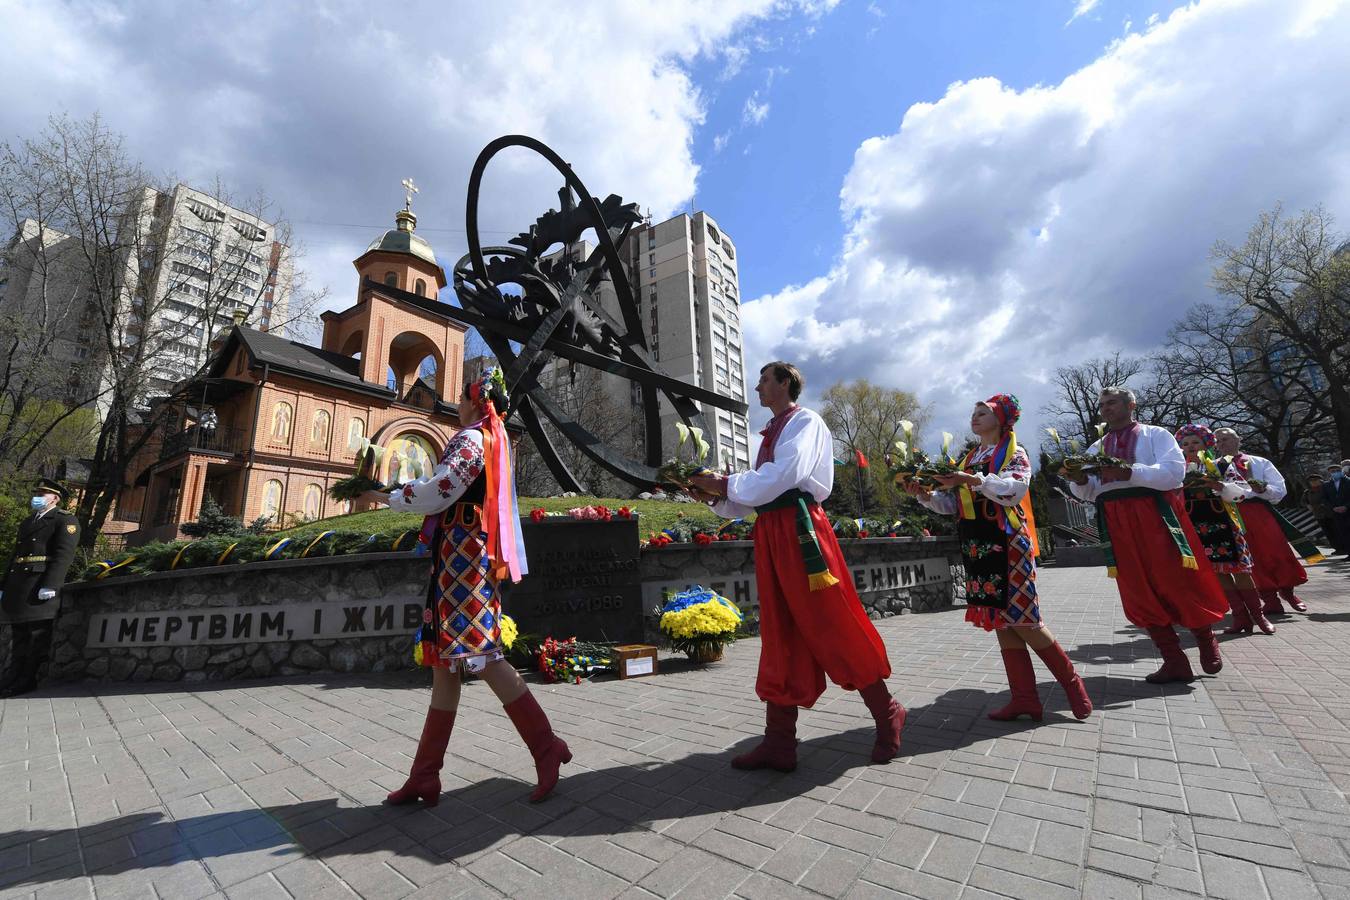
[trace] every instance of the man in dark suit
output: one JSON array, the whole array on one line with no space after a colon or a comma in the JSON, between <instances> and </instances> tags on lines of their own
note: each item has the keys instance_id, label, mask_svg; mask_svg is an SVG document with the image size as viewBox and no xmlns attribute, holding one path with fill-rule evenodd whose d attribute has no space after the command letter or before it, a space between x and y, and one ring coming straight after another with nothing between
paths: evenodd
<instances>
[{"instance_id":1,"label":"man in dark suit","mask_svg":"<svg viewBox=\"0 0 1350 900\"><path fill-rule=\"evenodd\" d=\"M1340 553L1350 553L1350 475L1346 474L1341 466L1328 466L1328 476L1322 486L1322 493L1332 511L1335 534L1331 539Z\"/></svg>"},{"instance_id":2,"label":"man in dark suit","mask_svg":"<svg viewBox=\"0 0 1350 900\"><path fill-rule=\"evenodd\" d=\"M44 478L38 484L31 500L32 513L20 524L13 554L4 577L0 605L4 620L12 625L13 639L8 673L0 683L0 696L11 697L29 692L37 686L39 671L50 653L53 621L59 608L59 594L79 541L79 527L75 517L58 507L66 495L65 487Z\"/></svg>"}]
</instances>

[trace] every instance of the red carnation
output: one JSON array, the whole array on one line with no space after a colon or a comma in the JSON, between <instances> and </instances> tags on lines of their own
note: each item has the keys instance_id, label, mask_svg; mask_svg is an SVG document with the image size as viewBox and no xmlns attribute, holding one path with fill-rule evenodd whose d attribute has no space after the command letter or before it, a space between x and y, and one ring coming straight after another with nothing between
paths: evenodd
<instances>
[{"instance_id":1,"label":"red carnation","mask_svg":"<svg viewBox=\"0 0 1350 900\"><path fill-rule=\"evenodd\" d=\"M546 516L547 514L545 510L541 508L536 508L530 511L530 517L534 523L540 523Z\"/></svg>"},{"instance_id":2,"label":"red carnation","mask_svg":"<svg viewBox=\"0 0 1350 900\"><path fill-rule=\"evenodd\" d=\"M858 534L858 538L866 538L870 536L870 532L866 530L860 530Z\"/></svg>"},{"instance_id":3,"label":"red carnation","mask_svg":"<svg viewBox=\"0 0 1350 900\"><path fill-rule=\"evenodd\" d=\"M626 506L618 508L618 513L622 518L629 519L633 517L633 510Z\"/></svg>"}]
</instances>

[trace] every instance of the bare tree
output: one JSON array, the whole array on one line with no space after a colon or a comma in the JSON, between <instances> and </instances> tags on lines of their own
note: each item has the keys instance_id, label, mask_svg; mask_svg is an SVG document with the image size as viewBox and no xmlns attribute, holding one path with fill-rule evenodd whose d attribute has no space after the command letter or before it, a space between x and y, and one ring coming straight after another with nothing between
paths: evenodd
<instances>
[{"instance_id":1,"label":"bare tree","mask_svg":"<svg viewBox=\"0 0 1350 900\"><path fill-rule=\"evenodd\" d=\"M603 443L612 446L641 446L640 420L615 397L606 379L614 377L587 366L555 365L540 379L546 383L550 394L564 414L594 435ZM543 418L543 425L563 461L588 491L597 496L629 496L633 489L609 473L557 430L547 419ZM517 452L517 487L523 496L548 496L561 490L530 439L523 436Z\"/></svg>"},{"instance_id":2,"label":"bare tree","mask_svg":"<svg viewBox=\"0 0 1350 900\"><path fill-rule=\"evenodd\" d=\"M91 377L87 350L78 346L79 331L90 323L85 288L87 270L74 239L47 224L57 202L51 171L26 148L0 143L0 227L13 236L0 253L0 345L5 355L0 367L0 462L8 471L20 471L53 462L53 454L83 455L88 448L89 419L86 408L100 396L96 378Z\"/></svg>"},{"instance_id":3,"label":"bare tree","mask_svg":"<svg viewBox=\"0 0 1350 900\"><path fill-rule=\"evenodd\" d=\"M1343 449L1350 445L1350 242L1334 231L1334 219L1322 206L1288 219L1278 207L1261 215L1242 244L1216 243L1212 254L1216 264L1212 280L1217 291L1250 315L1254 328L1276 335L1283 343L1283 353L1304 358L1309 368L1294 367L1310 376L1315 371L1321 387L1307 394L1307 399L1334 422L1336 445Z\"/></svg>"},{"instance_id":4,"label":"bare tree","mask_svg":"<svg viewBox=\"0 0 1350 900\"><path fill-rule=\"evenodd\" d=\"M1315 455L1329 438L1330 415L1317 397L1323 383L1317 367L1304 355L1295 351L1281 335L1262 327L1260 317L1247 307L1197 304L1172 329L1163 351L1153 361L1154 383L1146 390L1158 423L1174 426L1191 421L1236 428L1242 434L1248 449L1270 457L1279 467L1293 472L1308 455Z\"/></svg>"},{"instance_id":5,"label":"bare tree","mask_svg":"<svg viewBox=\"0 0 1350 900\"><path fill-rule=\"evenodd\" d=\"M1055 399L1042 408L1063 439L1076 438L1086 446L1097 440L1096 424L1100 421L1098 407L1101 389L1114 385L1138 388L1137 382L1147 370L1147 363L1144 359L1124 356L1118 352L1111 356L1093 359L1077 364L1056 369L1053 381L1056 391ZM1141 403L1141 418L1151 419L1151 412Z\"/></svg>"},{"instance_id":6,"label":"bare tree","mask_svg":"<svg viewBox=\"0 0 1350 900\"><path fill-rule=\"evenodd\" d=\"M98 374L96 399L101 417L88 482L79 507L85 544L92 544L128 478L130 465L155 434L178 424L182 403L150 403L152 397L180 394L185 383L204 369L212 336L231 324L234 309L274 329L296 325L312 314L323 294L302 289L293 250L281 241L290 234L283 222L268 239L261 224L271 208L263 196L243 204L232 202L218 183L212 192L189 192L184 196L196 220L187 225L168 214L169 196L156 190L141 165L127 154L121 138L95 117L80 121L54 117L41 135L9 150L10 157L23 160L41 194L15 200L13 213L68 236L70 257L78 262L83 282L82 341ZM289 305L279 302L289 289Z\"/></svg>"}]
</instances>

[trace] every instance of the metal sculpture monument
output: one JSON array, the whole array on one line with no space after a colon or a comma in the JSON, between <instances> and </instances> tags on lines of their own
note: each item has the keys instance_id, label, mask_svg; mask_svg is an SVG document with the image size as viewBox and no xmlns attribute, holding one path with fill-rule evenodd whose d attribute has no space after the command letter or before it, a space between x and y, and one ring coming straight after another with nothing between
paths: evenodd
<instances>
[{"instance_id":1,"label":"metal sculpture monument","mask_svg":"<svg viewBox=\"0 0 1350 900\"><path fill-rule=\"evenodd\" d=\"M453 286L463 308L435 302L438 313L476 328L501 364L512 398L512 413L517 413L553 476L565 490L584 491L557 451L539 415L550 421L558 431L607 471L638 489L658 483L657 469L663 462L659 397L662 393L687 425L706 429L698 403L744 414L747 404L667 375L651 357L643 334L641 317L617 249L641 217L636 207L611 194L603 202L592 196L568 164L544 143L523 135L507 135L490 142L480 153L470 175L466 207L468 253L453 266ZM547 159L564 178L560 210L550 210L505 246L482 247L477 223L481 180L492 157L507 147L524 147ZM562 410L538 378L555 356L631 380L639 386L645 438L641 460L605 443ZM548 253L557 244L570 249L587 229L593 229L599 244L586 260L577 260L570 252ZM599 292L606 280L613 286L622 320L616 320L601 304ZM426 308L428 299L370 281L369 286ZM502 290L513 284L521 293Z\"/></svg>"}]
</instances>

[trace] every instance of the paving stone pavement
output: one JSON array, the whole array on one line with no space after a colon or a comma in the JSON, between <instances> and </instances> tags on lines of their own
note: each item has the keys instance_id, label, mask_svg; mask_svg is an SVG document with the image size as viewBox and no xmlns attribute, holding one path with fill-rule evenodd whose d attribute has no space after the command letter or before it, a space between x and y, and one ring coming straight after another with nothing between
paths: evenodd
<instances>
[{"instance_id":1,"label":"paving stone pavement","mask_svg":"<svg viewBox=\"0 0 1350 900\"><path fill-rule=\"evenodd\" d=\"M801 764L794 774L734 772L726 762L761 732L762 708L752 693L758 641L737 643L720 664L697 670L668 659L660 677L534 689L575 754L553 799L536 806L525 802L534 778L531 759L485 685L468 684L443 775L445 793L436 809L379 806L408 770L428 695L423 675L351 676L196 687L133 685L59 686L0 705L0 897L677 897L1172 898L1198 895L1246 900L1350 897L1350 649L1350 562L1318 566L1303 594L1313 612L1281 619L1277 635L1226 639L1224 672L1189 685L1151 686L1141 678L1157 664L1147 637L1124 621L1113 584L1097 569L1044 570L1041 585L1046 617L1084 673L1098 712L1082 723L1071 718L1063 694L1037 664L1048 715L1043 724L989 722L983 714L1007 697L996 641L963 623L960 610L879 621L895 670L890 683L910 710L901 758L883 766L867 765L873 727L861 700L834 687L800 719Z\"/></svg>"}]
</instances>

